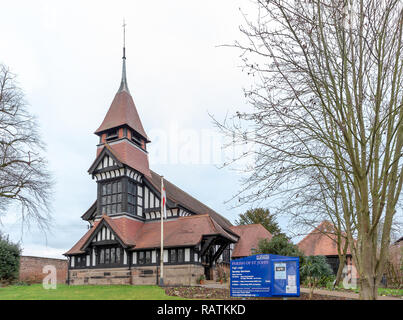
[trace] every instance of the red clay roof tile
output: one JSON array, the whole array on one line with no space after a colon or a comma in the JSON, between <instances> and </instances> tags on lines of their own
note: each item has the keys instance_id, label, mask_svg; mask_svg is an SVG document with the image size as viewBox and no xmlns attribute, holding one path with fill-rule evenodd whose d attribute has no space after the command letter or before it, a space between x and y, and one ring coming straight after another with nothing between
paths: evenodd
<instances>
[{"instance_id":1,"label":"red clay roof tile","mask_svg":"<svg viewBox=\"0 0 403 320\"><path fill-rule=\"evenodd\" d=\"M104 215L69 251L65 253L66 255L83 253L84 251L81 250L100 222L104 219L107 223L125 245L134 246L134 249L160 248L160 238L161 226L159 221L145 223L124 217L116 218L113 219ZM164 221L164 246L167 247L192 245L197 245L201 240L204 235L220 235L232 241L237 241L234 237L221 228L218 223L214 221L208 214L204 215L196 215L183 217L173 220Z\"/></svg>"},{"instance_id":2,"label":"red clay roof tile","mask_svg":"<svg viewBox=\"0 0 403 320\"><path fill-rule=\"evenodd\" d=\"M111 151L114 156L122 163L127 165L132 168L140 172L151 179L151 173L149 167L148 155L143 151L137 148L124 139L118 142L111 145L109 144L105 144L104 147ZM103 149L104 148L97 148L97 158Z\"/></svg>"},{"instance_id":3,"label":"red clay roof tile","mask_svg":"<svg viewBox=\"0 0 403 320\"><path fill-rule=\"evenodd\" d=\"M307 256L324 255L338 255L337 246L337 237L335 229L332 223L328 221L322 221L319 226L312 231L303 239L297 245L302 252ZM346 253L350 254L349 249ZM341 242L344 244L344 241Z\"/></svg>"},{"instance_id":4,"label":"red clay roof tile","mask_svg":"<svg viewBox=\"0 0 403 320\"><path fill-rule=\"evenodd\" d=\"M123 90L116 94L112 103L100 127L96 131L95 133L98 134L106 130L120 126L127 125L136 131L148 141L149 140L142 125L141 121L132 97L127 91Z\"/></svg>"},{"instance_id":5,"label":"red clay roof tile","mask_svg":"<svg viewBox=\"0 0 403 320\"><path fill-rule=\"evenodd\" d=\"M271 240L272 234L260 224L251 224L247 225L232 226L230 229L240 236L240 238L235 247L232 253L232 257L244 257L253 254L252 249L257 249L259 241L263 239Z\"/></svg>"}]
</instances>

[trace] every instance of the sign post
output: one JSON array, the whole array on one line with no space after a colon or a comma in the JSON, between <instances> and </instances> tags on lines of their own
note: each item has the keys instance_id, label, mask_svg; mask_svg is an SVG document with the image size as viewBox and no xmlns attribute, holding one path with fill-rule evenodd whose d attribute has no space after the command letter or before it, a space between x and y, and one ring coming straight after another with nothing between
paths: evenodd
<instances>
[{"instance_id":1,"label":"sign post","mask_svg":"<svg viewBox=\"0 0 403 320\"><path fill-rule=\"evenodd\" d=\"M230 293L232 297L291 297L300 295L299 270L299 258L267 254L259 254L231 261L230 274L231 281L230 284Z\"/></svg>"}]
</instances>

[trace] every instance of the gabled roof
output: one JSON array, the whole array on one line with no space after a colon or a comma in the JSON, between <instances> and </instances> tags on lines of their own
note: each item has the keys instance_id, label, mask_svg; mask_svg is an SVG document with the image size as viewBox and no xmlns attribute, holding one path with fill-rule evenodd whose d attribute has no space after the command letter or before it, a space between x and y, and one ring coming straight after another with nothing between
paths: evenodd
<instances>
[{"instance_id":1,"label":"gabled roof","mask_svg":"<svg viewBox=\"0 0 403 320\"><path fill-rule=\"evenodd\" d=\"M98 162L100 161L101 154L104 152L105 148L121 163L126 165L149 177L151 177L149 166L148 155L142 150L141 150L124 140L121 140L111 145L106 143L103 148L99 148L97 151L97 157L90 169Z\"/></svg>"},{"instance_id":2,"label":"gabled roof","mask_svg":"<svg viewBox=\"0 0 403 320\"><path fill-rule=\"evenodd\" d=\"M93 173L106 155L110 156L118 166L122 166L122 164L120 160L118 158L112 151L108 144L105 144L104 147L97 152L97 156L93 163L91 165L88 171L90 174Z\"/></svg>"},{"instance_id":3,"label":"gabled roof","mask_svg":"<svg viewBox=\"0 0 403 320\"><path fill-rule=\"evenodd\" d=\"M112 103L102 123L99 128L95 132L95 134L99 134L109 129L115 128L126 125L133 129L145 139L149 142L148 138L143 127L138 113L132 97L127 90L119 90L116 94Z\"/></svg>"},{"instance_id":4,"label":"gabled roof","mask_svg":"<svg viewBox=\"0 0 403 320\"><path fill-rule=\"evenodd\" d=\"M197 215L182 217L164 222L164 246L169 247L187 245L191 246L199 244L203 236L212 235L219 235L227 239L232 242L236 242L238 238L236 238L221 228L208 214L204 215ZM136 237L134 250L160 247L160 223L156 222L151 222L149 223L145 223Z\"/></svg>"},{"instance_id":5,"label":"gabled roof","mask_svg":"<svg viewBox=\"0 0 403 320\"><path fill-rule=\"evenodd\" d=\"M115 234L124 245L130 247L136 244L134 240L137 234L137 232L145 223L124 217L121 217L117 219L113 219L105 215L103 215L101 219L95 222L94 224L87 232L70 250L65 253L65 255L80 254L85 252L84 248L91 239L94 234L98 231L100 224L106 224Z\"/></svg>"},{"instance_id":6,"label":"gabled roof","mask_svg":"<svg viewBox=\"0 0 403 320\"><path fill-rule=\"evenodd\" d=\"M299 248L306 256L325 255L338 255L337 246L337 235L336 230L331 222L324 220L312 231L303 239L297 244ZM342 246L345 242L344 237L342 237ZM350 254L350 250L348 249L346 254Z\"/></svg>"},{"instance_id":7,"label":"gabled roof","mask_svg":"<svg viewBox=\"0 0 403 320\"><path fill-rule=\"evenodd\" d=\"M161 227L159 222L150 222L146 223L123 217L113 219L103 214L101 220L95 222L94 226L64 255L71 255L85 253L83 249L102 223L106 223L120 240L127 246L135 249L160 248L160 237ZM164 247L183 246L191 246L199 244L203 236L212 235L218 235L235 243L238 239L226 231L207 214L205 215L198 215L183 217L173 220L168 220L164 222Z\"/></svg>"},{"instance_id":8,"label":"gabled roof","mask_svg":"<svg viewBox=\"0 0 403 320\"><path fill-rule=\"evenodd\" d=\"M224 228L228 232L232 232L231 227L232 226L231 222L216 212L193 197L164 178L164 184L166 191L167 198L173 202L197 214L208 214ZM158 191L160 188L161 180L161 176L154 172L155 171L150 170L151 174L151 179L150 181Z\"/></svg>"},{"instance_id":9,"label":"gabled roof","mask_svg":"<svg viewBox=\"0 0 403 320\"><path fill-rule=\"evenodd\" d=\"M271 240L272 234L260 224L251 224L247 225L232 226L230 229L240 236L240 238L235 247L232 253L232 257L242 257L249 256L253 254L252 249L257 249L259 241L263 239Z\"/></svg>"},{"instance_id":10,"label":"gabled roof","mask_svg":"<svg viewBox=\"0 0 403 320\"><path fill-rule=\"evenodd\" d=\"M180 206L198 215L207 214L213 218L225 231L233 234L232 225L230 221L196 199L164 178L164 184L168 201L168 204L172 202L173 203L172 207ZM118 159L121 162L126 164L144 174L147 170L148 166L148 158L144 159L140 154L138 158L129 157L123 157L126 153L117 153L121 151L119 145L116 144L112 145L105 145ZM161 176L151 170L148 170L149 174L146 178L158 193L160 189L161 181ZM85 220L88 215L85 214L81 217Z\"/></svg>"}]
</instances>

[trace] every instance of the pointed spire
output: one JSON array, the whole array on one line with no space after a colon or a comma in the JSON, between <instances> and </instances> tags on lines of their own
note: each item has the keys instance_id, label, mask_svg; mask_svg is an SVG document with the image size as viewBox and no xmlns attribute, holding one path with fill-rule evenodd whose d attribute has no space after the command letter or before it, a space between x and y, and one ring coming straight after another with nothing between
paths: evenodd
<instances>
[{"instance_id":1,"label":"pointed spire","mask_svg":"<svg viewBox=\"0 0 403 320\"><path fill-rule=\"evenodd\" d=\"M118 92L124 91L130 92L128 88L126 76L126 63L125 44L125 30L126 24L124 18L123 21L123 45L122 70L122 77L120 86Z\"/></svg>"}]
</instances>

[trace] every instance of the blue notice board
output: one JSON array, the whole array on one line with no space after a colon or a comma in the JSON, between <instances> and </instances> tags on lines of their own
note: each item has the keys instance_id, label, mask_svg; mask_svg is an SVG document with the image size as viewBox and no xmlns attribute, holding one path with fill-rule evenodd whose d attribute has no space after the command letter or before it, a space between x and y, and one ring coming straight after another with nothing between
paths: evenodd
<instances>
[{"instance_id":1,"label":"blue notice board","mask_svg":"<svg viewBox=\"0 0 403 320\"><path fill-rule=\"evenodd\" d=\"M232 260L230 270L230 293L232 297L261 297L282 296L286 297L291 296L300 296L299 269L299 258L295 257L290 257L268 254L259 254L240 259Z\"/></svg>"}]
</instances>

